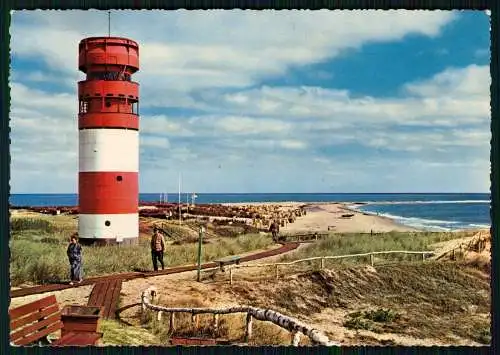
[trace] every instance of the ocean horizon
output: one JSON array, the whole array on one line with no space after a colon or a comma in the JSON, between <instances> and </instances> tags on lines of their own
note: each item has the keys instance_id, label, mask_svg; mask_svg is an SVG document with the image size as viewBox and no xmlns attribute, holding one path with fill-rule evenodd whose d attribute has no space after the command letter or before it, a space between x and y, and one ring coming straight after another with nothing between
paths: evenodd
<instances>
[{"instance_id":1,"label":"ocean horizon","mask_svg":"<svg viewBox=\"0 0 500 355\"><path fill-rule=\"evenodd\" d=\"M491 224L490 213L490 193L484 193L196 193L195 203L204 204L264 202L302 202L306 203L323 202L337 202L351 204L350 207L366 213L387 217L398 223L412 227L435 231L450 231L468 229L489 228ZM46 207L51 206L75 206L79 203L77 193L57 194L31 194L11 194L9 201L12 206ZM179 201L179 192L175 193L139 193L139 201L144 202L171 202L175 203ZM192 193L181 193L181 202L192 201Z\"/></svg>"}]
</instances>

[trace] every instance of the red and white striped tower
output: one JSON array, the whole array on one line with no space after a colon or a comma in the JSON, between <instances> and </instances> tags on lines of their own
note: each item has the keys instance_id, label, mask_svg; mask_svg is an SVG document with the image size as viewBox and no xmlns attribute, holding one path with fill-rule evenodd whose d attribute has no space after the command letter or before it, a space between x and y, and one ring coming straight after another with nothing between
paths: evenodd
<instances>
[{"instance_id":1,"label":"red and white striped tower","mask_svg":"<svg viewBox=\"0 0 500 355\"><path fill-rule=\"evenodd\" d=\"M139 138L139 84L131 80L131 75L139 70L139 48L137 42L125 38L113 37L90 37L82 40L79 45L79 70L86 74L86 80L78 82L79 108L79 237L82 243L98 245L120 243L127 244L137 242L139 233L138 200Z\"/></svg>"}]
</instances>

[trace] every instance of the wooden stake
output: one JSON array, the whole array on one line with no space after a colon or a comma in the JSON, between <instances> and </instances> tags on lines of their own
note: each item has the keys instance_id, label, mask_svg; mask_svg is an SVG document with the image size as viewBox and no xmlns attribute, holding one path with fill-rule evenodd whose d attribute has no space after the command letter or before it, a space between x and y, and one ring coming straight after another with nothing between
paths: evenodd
<instances>
[{"instance_id":1,"label":"wooden stake","mask_svg":"<svg viewBox=\"0 0 500 355\"><path fill-rule=\"evenodd\" d=\"M216 335L218 334L218 330L219 316L218 314L214 314L213 316L213 320L214 334Z\"/></svg>"},{"instance_id":2,"label":"wooden stake","mask_svg":"<svg viewBox=\"0 0 500 355\"><path fill-rule=\"evenodd\" d=\"M300 332L295 331L290 333L291 335L291 345L294 346L298 346L300 342L301 334Z\"/></svg>"},{"instance_id":3,"label":"wooden stake","mask_svg":"<svg viewBox=\"0 0 500 355\"><path fill-rule=\"evenodd\" d=\"M173 333L175 330L175 313L173 312L171 312L170 315L169 329L170 333Z\"/></svg>"},{"instance_id":4,"label":"wooden stake","mask_svg":"<svg viewBox=\"0 0 500 355\"><path fill-rule=\"evenodd\" d=\"M245 342L249 342L252 337L252 324L253 318L251 314L247 312L246 323Z\"/></svg>"}]
</instances>

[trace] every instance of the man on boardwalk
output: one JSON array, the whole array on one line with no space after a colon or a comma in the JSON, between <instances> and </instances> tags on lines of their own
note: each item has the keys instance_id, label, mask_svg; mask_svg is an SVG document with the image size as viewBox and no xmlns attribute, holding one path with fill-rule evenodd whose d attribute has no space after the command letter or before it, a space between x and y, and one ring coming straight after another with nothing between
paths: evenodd
<instances>
[{"instance_id":1,"label":"man on boardwalk","mask_svg":"<svg viewBox=\"0 0 500 355\"><path fill-rule=\"evenodd\" d=\"M274 242L277 242L278 240L279 226L278 224L274 219L272 223L271 223L269 231L272 233L272 237Z\"/></svg>"},{"instance_id":2,"label":"man on boardwalk","mask_svg":"<svg viewBox=\"0 0 500 355\"><path fill-rule=\"evenodd\" d=\"M158 266L157 262L159 261L162 267L162 270L164 270L164 263L163 259L165 247L165 241L163 235L159 231L157 227L154 227L154 231L153 235L151 239L151 249L152 259L154 271L158 271Z\"/></svg>"},{"instance_id":3,"label":"man on boardwalk","mask_svg":"<svg viewBox=\"0 0 500 355\"><path fill-rule=\"evenodd\" d=\"M78 238L76 233L70 237L70 242L67 248L67 254L70 265L70 285L72 285L76 282L81 283L82 281L82 247L78 242Z\"/></svg>"}]
</instances>

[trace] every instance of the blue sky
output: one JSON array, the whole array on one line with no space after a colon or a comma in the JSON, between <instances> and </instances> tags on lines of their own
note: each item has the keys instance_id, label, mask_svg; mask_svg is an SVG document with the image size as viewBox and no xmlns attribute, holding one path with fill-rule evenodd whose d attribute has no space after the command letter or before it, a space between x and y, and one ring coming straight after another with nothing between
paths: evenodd
<instances>
[{"instance_id":1,"label":"blue sky","mask_svg":"<svg viewBox=\"0 0 500 355\"><path fill-rule=\"evenodd\" d=\"M192 11L115 11L112 15L112 35L127 37L140 42L141 68L133 79L140 82L141 109L140 192L176 192L178 172L183 175L183 191L196 192L489 192L489 121L489 18L483 11L326 11ZM77 70L77 47L82 37L107 35L107 13L96 11L39 11L16 11L12 18L11 63L11 193L76 192L78 165L77 111L76 82L84 77Z\"/></svg>"}]
</instances>

